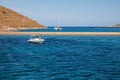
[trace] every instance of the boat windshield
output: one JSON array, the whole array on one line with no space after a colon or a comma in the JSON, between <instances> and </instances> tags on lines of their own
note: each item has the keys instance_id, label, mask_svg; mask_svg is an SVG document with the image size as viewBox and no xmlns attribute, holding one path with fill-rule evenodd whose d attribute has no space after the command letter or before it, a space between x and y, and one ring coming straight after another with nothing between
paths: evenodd
<instances>
[{"instance_id":1,"label":"boat windshield","mask_svg":"<svg viewBox=\"0 0 120 80\"><path fill-rule=\"evenodd\" d=\"M39 35L35 36L37 35L32 36L34 35L30 36L31 39L37 38L41 39L41 37Z\"/></svg>"}]
</instances>

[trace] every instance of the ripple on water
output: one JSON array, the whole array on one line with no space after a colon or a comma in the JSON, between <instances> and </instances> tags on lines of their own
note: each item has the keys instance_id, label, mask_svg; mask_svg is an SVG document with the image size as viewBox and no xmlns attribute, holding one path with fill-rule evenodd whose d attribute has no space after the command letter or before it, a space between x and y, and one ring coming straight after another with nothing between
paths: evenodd
<instances>
[{"instance_id":1,"label":"ripple on water","mask_svg":"<svg viewBox=\"0 0 120 80\"><path fill-rule=\"evenodd\" d=\"M29 36L0 36L0 75L1 73L0 78L2 80L119 80L120 78L120 53L119 55L120 49L120 37L116 36L43 36L46 40L45 44L31 44L26 41L29 39Z\"/></svg>"}]
</instances>

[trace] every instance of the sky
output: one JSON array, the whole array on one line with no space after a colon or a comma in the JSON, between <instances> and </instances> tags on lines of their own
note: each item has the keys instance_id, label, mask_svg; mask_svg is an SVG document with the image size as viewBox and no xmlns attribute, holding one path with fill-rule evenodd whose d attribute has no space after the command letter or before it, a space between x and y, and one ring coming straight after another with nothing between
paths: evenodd
<instances>
[{"instance_id":1,"label":"sky","mask_svg":"<svg viewBox=\"0 0 120 80\"><path fill-rule=\"evenodd\" d=\"M19 13L29 17L41 24L45 25L46 26L52 26L56 25L58 20L59 20L60 25L65 26L111 26L120 23L120 0L0 0L0 5L4 6L13 10Z\"/></svg>"}]
</instances>

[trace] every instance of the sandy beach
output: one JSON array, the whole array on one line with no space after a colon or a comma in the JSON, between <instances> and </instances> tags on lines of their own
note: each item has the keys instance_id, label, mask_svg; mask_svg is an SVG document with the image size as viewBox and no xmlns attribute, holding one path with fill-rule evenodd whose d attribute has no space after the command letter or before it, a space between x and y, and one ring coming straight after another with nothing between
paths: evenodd
<instances>
[{"instance_id":1,"label":"sandy beach","mask_svg":"<svg viewBox=\"0 0 120 80\"><path fill-rule=\"evenodd\" d=\"M120 32L0 32L0 35L75 35L88 36L95 36L93 35L98 36L120 36Z\"/></svg>"}]
</instances>

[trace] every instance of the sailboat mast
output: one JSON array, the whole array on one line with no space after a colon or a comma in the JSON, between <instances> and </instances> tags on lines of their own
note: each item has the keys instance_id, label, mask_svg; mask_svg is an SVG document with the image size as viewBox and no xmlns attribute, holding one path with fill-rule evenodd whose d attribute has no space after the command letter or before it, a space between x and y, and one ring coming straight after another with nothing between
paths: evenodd
<instances>
[{"instance_id":1,"label":"sailboat mast","mask_svg":"<svg viewBox=\"0 0 120 80\"><path fill-rule=\"evenodd\" d=\"M94 21L92 16L91 23L91 27L94 27Z\"/></svg>"},{"instance_id":2,"label":"sailboat mast","mask_svg":"<svg viewBox=\"0 0 120 80\"><path fill-rule=\"evenodd\" d=\"M59 19L57 19L57 27L59 27Z\"/></svg>"}]
</instances>

